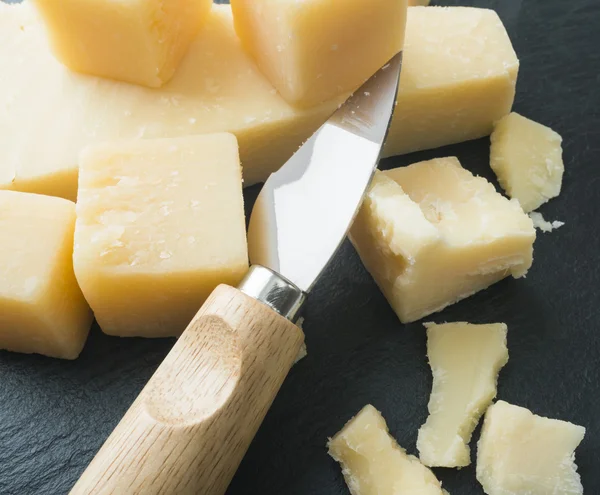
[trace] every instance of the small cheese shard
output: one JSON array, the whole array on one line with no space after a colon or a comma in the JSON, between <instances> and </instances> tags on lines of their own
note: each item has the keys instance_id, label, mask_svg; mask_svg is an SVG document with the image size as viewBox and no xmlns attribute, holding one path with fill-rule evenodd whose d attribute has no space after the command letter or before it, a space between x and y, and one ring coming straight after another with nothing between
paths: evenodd
<instances>
[{"instance_id":1,"label":"small cheese shard","mask_svg":"<svg viewBox=\"0 0 600 495\"><path fill-rule=\"evenodd\" d=\"M389 433L385 420L372 405L367 405L336 434L328 443L329 454L341 464L344 477L352 495L441 495L445 493L435 475L415 457L407 454Z\"/></svg>"},{"instance_id":2,"label":"small cheese shard","mask_svg":"<svg viewBox=\"0 0 600 495\"><path fill-rule=\"evenodd\" d=\"M283 97L290 103L301 106L309 106L321 103L339 95L355 90L359 86L402 49L406 22L407 0L346 0L342 2L332 2L328 0L231 0L235 27L244 46L256 61L258 66Z\"/></svg>"},{"instance_id":3,"label":"small cheese shard","mask_svg":"<svg viewBox=\"0 0 600 495\"><path fill-rule=\"evenodd\" d=\"M529 215L533 222L535 228L540 230L545 233L551 232L565 225L565 223L561 221L556 220L551 222L545 220L542 214L538 212L530 212Z\"/></svg>"},{"instance_id":4,"label":"small cheese shard","mask_svg":"<svg viewBox=\"0 0 600 495\"><path fill-rule=\"evenodd\" d=\"M211 0L33 0L46 24L49 37L55 56L70 69L84 73L152 87L160 87L172 77L190 45L196 37L212 5Z\"/></svg>"},{"instance_id":5,"label":"small cheese shard","mask_svg":"<svg viewBox=\"0 0 600 495\"><path fill-rule=\"evenodd\" d=\"M551 129L513 112L500 120L496 125L491 137L490 164L496 175L500 184L509 196L518 200L523 208L527 212L533 211L550 199L558 196L561 190L564 167L562 156L562 137Z\"/></svg>"},{"instance_id":6,"label":"small cheese shard","mask_svg":"<svg viewBox=\"0 0 600 495\"><path fill-rule=\"evenodd\" d=\"M585 434L585 428L563 421L538 416L533 414L527 409L499 401L488 409L486 413L481 437L478 443L477 468L477 477L487 495L547 495L551 494L564 495L579 495L584 493L576 468L574 451L583 439Z\"/></svg>"},{"instance_id":7,"label":"small cheese shard","mask_svg":"<svg viewBox=\"0 0 600 495\"><path fill-rule=\"evenodd\" d=\"M503 24L493 10L463 7L410 7L408 15L403 64L397 108L402 110L395 113L385 151L386 156L397 155L474 139L489 135L495 122L510 112L514 99L519 63Z\"/></svg>"},{"instance_id":8,"label":"small cheese shard","mask_svg":"<svg viewBox=\"0 0 600 495\"><path fill-rule=\"evenodd\" d=\"M384 172L378 172L350 232L350 238L362 260L402 322L411 322L442 309L485 288L509 275L518 278L526 274L531 265L535 232L531 220L516 201L510 201L497 192L490 183L462 168L456 158L452 157L422 162Z\"/></svg>"},{"instance_id":9,"label":"small cheese shard","mask_svg":"<svg viewBox=\"0 0 600 495\"><path fill-rule=\"evenodd\" d=\"M74 258L76 276L102 330L108 334L122 336L164 337L181 334L209 294L220 282L236 286L247 270L248 263L240 165L236 140L234 135L223 133L161 140L142 140L120 143L110 143L86 149L82 154Z\"/></svg>"},{"instance_id":10,"label":"small cheese shard","mask_svg":"<svg viewBox=\"0 0 600 495\"><path fill-rule=\"evenodd\" d=\"M302 110L289 105L270 84L242 48L233 28L232 11L230 5L215 5L209 14L206 23L170 82L158 90L70 72L49 53L42 25L29 1L15 5L0 4L0 188L54 195L76 200L78 161L81 150L90 144L121 139L157 139L217 132L232 132L238 139L246 186L263 181L283 164L298 148L333 112L345 97L340 97L316 107ZM403 110L395 112L385 151L388 156L474 138L491 131L492 123L510 111L518 63L504 29L493 12L479 9L461 8L408 8L409 15L399 102Z\"/></svg>"},{"instance_id":11,"label":"small cheese shard","mask_svg":"<svg viewBox=\"0 0 600 495\"><path fill-rule=\"evenodd\" d=\"M501 323L497 324L477 325L461 322L444 324L426 323L428 342L428 356L433 375L433 387L428 407L429 416L426 422L419 430L417 445L421 462L429 467L463 467L470 464L470 450L468 445L472 434L481 417L496 396L497 390L497 378L500 370L508 361L508 352L506 342L507 326Z\"/></svg>"},{"instance_id":12,"label":"small cheese shard","mask_svg":"<svg viewBox=\"0 0 600 495\"><path fill-rule=\"evenodd\" d=\"M86 340L93 317L77 283L73 270L73 237L75 222L75 204L64 199L9 191L0 191L0 256L2 271L0 282L0 349L26 353L36 353L58 358L75 359L80 353Z\"/></svg>"}]
</instances>

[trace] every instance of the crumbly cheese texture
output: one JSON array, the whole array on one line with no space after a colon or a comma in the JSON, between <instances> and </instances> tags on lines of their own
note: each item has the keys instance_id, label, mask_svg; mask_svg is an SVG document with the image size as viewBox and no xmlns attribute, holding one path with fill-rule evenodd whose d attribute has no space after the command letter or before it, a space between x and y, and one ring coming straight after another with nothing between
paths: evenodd
<instances>
[{"instance_id":1,"label":"crumbly cheese texture","mask_svg":"<svg viewBox=\"0 0 600 495\"><path fill-rule=\"evenodd\" d=\"M171 79L190 45L196 37L212 5L213 0L89 0L33 0L46 24L49 39L55 55L63 64L75 71L156 88Z\"/></svg>"},{"instance_id":2,"label":"crumbly cheese texture","mask_svg":"<svg viewBox=\"0 0 600 495\"><path fill-rule=\"evenodd\" d=\"M585 428L563 421L538 416L533 414L527 409L499 401L488 409L486 413L481 437L478 444L477 465L477 477L487 495L582 495L583 489L577 470L574 451L583 439L585 434Z\"/></svg>"},{"instance_id":3,"label":"crumbly cheese texture","mask_svg":"<svg viewBox=\"0 0 600 495\"><path fill-rule=\"evenodd\" d=\"M402 49L406 22L407 0L346 0L342 2L333 2L326 0L231 0L235 27L244 46L273 85L288 102L302 106L311 106L356 89L390 59Z\"/></svg>"},{"instance_id":4,"label":"crumbly cheese texture","mask_svg":"<svg viewBox=\"0 0 600 495\"><path fill-rule=\"evenodd\" d=\"M371 405L367 405L336 434L328 443L329 454L341 464L344 477L352 495L440 495L447 494L433 473L415 457L407 454L389 433L385 420L379 412Z\"/></svg>"},{"instance_id":5,"label":"crumbly cheese texture","mask_svg":"<svg viewBox=\"0 0 600 495\"><path fill-rule=\"evenodd\" d=\"M500 120L496 125L491 137L490 164L496 175L500 184L509 196L518 200L523 208L527 212L533 211L550 199L556 197L560 194L564 169L562 154L562 139L560 135L548 127L533 121L513 112Z\"/></svg>"},{"instance_id":6,"label":"crumbly cheese texture","mask_svg":"<svg viewBox=\"0 0 600 495\"><path fill-rule=\"evenodd\" d=\"M397 108L402 111L397 111L391 127L385 152L387 156L401 154L479 138L491 134L495 122L510 112L514 99L519 66L519 62L507 33L497 14L493 10L463 7L410 7L408 15L403 64Z\"/></svg>"},{"instance_id":7,"label":"crumbly cheese texture","mask_svg":"<svg viewBox=\"0 0 600 495\"><path fill-rule=\"evenodd\" d=\"M565 223L561 221L557 220L551 221L546 221L542 214L538 212L530 212L529 215L533 223L535 228L540 230L545 233L551 232L565 225Z\"/></svg>"},{"instance_id":8,"label":"crumbly cheese texture","mask_svg":"<svg viewBox=\"0 0 600 495\"><path fill-rule=\"evenodd\" d=\"M350 232L350 238L362 260L402 322L411 322L442 309L485 288L509 275L516 278L524 276L532 264L535 233L531 219L523 212L517 201L510 201L497 192L493 186L483 178L474 176L462 167L455 157L428 161L377 173Z\"/></svg>"},{"instance_id":9,"label":"crumbly cheese texture","mask_svg":"<svg viewBox=\"0 0 600 495\"><path fill-rule=\"evenodd\" d=\"M81 292L74 275L72 257L75 220L75 204L64 199L9 191L0 191L0 274L0 349L26 353L36 353L58 358L75 359L80 353L86 340L93 317L88 305Z\"/></svg>"},{"instance_id":10,"label":"crumbly cheese texture","mask_svg":"<svg viewBox=\"0 0 600 495\"><path fill-rule=\"evenodd\" d=\"M50 53L42 25L29 1L14 6L0 2L0 183L0 188L54 195L75 200L77 192L78 161L81 150L91 144L119 139L154 139L225 131L235 134L239 143L245 186L262 181L281 166L331 114L343 100L344 96L316 107L302 110L288 104L271 85L244 51L234 31L230 5L215 5L172 80L160 89L154 90L135 85L74 73L63 66ZM399 96L399 111L395 112L385 151L388 156L474 138L491 131L492 123L510 110L518 63L504 29L493 12L480 8L409 8L403 68ZM463 56L467 47L471 56Z\"/></svg>"},{"instance_id":11,"label":"crumbly cheese texture","mask_svg":"<svg viewBox=\"0 0 600 495\"><path fill-rule=\"evenodd\" d=\"M180 138L109 143L86 149L82 154L74 255L74 265L77 278L102 330L110 335L154 337L176 336L182 333L204 301L218 284L225 283L236 286L247 270L248 262L240 167L237 144L233 134L218 134Z\"/></svg>"},{"instance_id":12,"label":"crumbly cheese texture","mask_svg":"<svg viewBox=\"0 0 600 495\"><path fill-rule=\"evenodd\" d=\"M481 417L496 396L497 390L497 380L500 369L508 362L507 337L507 327L504 323L481 325L459 322L442 324L426 323L428 342L427 346L429 362L433 373L433 385L428 407L429 415L426 422L419 430L417 444L421 463L431 467L463 467L471 464L469 444L471 436Z\"/></svg>"}]
</instances>

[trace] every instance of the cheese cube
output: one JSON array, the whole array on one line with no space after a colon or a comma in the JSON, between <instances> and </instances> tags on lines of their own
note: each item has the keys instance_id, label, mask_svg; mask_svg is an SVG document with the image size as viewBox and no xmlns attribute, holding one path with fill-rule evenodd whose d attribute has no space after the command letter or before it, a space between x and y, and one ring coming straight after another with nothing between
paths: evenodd
<instances>
[{"instance_id":1,"label":"cheese cube","mask_svg":"<svg viewBox=\"0 0 600 495\"><path fill-rule=\"evenodd\" d=\"M385 151L386 156L397 155L474 139L489 135L493 131L493 123L510 112L514 99L519 63L503 24L496 13L491 10L463 7L410 7L408 15L403 65L397 104L401 111L395 112Z\"/></svg>"},{"instance_id":2,"label":"cheese cube","mask_svg":"<svg viewBox=\"0 0 600 495\"><path fill-rule=\"evenodd\" d=\"M478 445L477 466L477 477L487 495L547 495L551 494L570 495L583 495L583 488L576 469L574 451L583 439L585 434L585 428L563 421L538 416L533 414L527 409L499 401L488 409Z\"/></svg>"},{"instance_id":3,"label":"cheese cube","mask_svg":"<svg viewBox=\"0 0 600 495\"><path fill-rule=\"evenodd\" d=\"M490 165L496 174L501 186L511 198L516 198L526 212L533 211L550 199L560 194L564 169L562 154L562 140L561 136L549 128L513 112L500 120L496 125L491 137Z\"/></svg>"},{"instance_id":4,"label":"cheese cube","mask_svg":"<svg viewBox=\"0 0 600 495\"><path fill-rule=\"evenodd\" d=\"M288 102L302 106L312 106L357 88L397 53L402 49L406 20L407 0L349 0L334 2L326 0L231 0L235 27L244 46L273 85Z\"/></svg>"},{"instance_id":5,"label":"cheese cube","mask_svg":"<svg viewBox=\"0 0 600 495\"><path fill-rule=\"evenodd\" d=\"M76 71L156 88L171 79L188 48L195 38L211 7L211 0L34 0L47 26L50 41L56 57L69 68Z\"/></svg>"},{"instance_id":6,"label":"cheese cube","mask_svg":"<svg viewBox=\"0 0 600 495\"><path fill-rule=\"evenodd\" d=\"M75 204L63 199L10 191L0 191L0 258L2 266L2 276L0 280L0 349L28 353L36 353L58 358L75 359L80 353L86 340L93 317L74 276L72 259L75 218Z\"/></svg>"},{"instance_id":7,"label":"cheese cube","mask_svg":"<svg viewBox=\"0 0 600 495\"><path fill-rule=\"evenodd\" d=\"M497 390L497 378L500 370L508 361L508 352L506 342L507 326L502 324L475 325L461 322L444 324L426 323L428 342L427 346L429 361L433 374L433 385L428 407L429 415L426 422L419 430L417 444L421 462L430 467L463 467L470 464L470 450L468 444L480 418L496 396Z\"/></svg>"},{"instance_id":8,"label":"cheese cube","mask_svg":"<svg viewBox=\"0 0 600 495\"><path fill-rule=\"evenodd\" d=\"M103 331L110 335L155 337L176 336L181 334L212 290L220 283L237 284L246 272L248 264L240 166L236 140L232 134L218 134L159 140L142 140L101 145L86 150L82 153L74 255L75 273Z\"/></svg>"},{"instance_id":9,"label":"cheese cube","mask_svg":"<svg viewBox=\"0 0 600 495\"><path fill-rule=\"evenodd\" d=\"M352 495L441 495L446 492L441 489L441 484L430 470L420 463L417 458L406 454L389 433L385 420L372 405L367 405L336 434L328 443L329 454L342 465L342 472Z\"/></svg>"},{"instance_id":10,"label":"cheese cube","mask_svg":"<svg viewBox=\"0 0 600 495\"><path fill-rule=\"evenodd\" d=\"M504 198L484 178L476 177L462 167L455 157L427 161L377 174L350 232L350 238L362 260L402 322L412 322L469 296L510 275L516 278L524 276L531 265L535 232L531 220L522 210L518 203Z\"/></svg>"}]
</instances>

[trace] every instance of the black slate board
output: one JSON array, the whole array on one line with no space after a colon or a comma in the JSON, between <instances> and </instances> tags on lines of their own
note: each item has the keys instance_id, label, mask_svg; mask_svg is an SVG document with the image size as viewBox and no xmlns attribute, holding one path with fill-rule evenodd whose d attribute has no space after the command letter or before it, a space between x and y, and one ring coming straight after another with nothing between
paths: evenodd
<instances>
[{"instance_id":1,"label":"black slate board","mask_svg":"<svg viewBox=\"0 0 600 495\"><path fill-rule=\"evenodd\" d=\"M522 62L515 110L554 128L564 136L566 171L563 195L540 209L547 218L565 220L566 226L551 234L539 234L535 247L535 264L525 280L507 280L430 318L436 321L506 322L509 327L510 363L501 371L499 398L527 407L542 415L568 420L587 427L587 435L576 454L586 494L600 494L600 308L598 255L600 248L598 210L600 206L600 50L600 1L592 0L446 0L443 4L495 8L505 23ZM266 495L347 494L338 465L327 456L324 442L367 402L381 410L398 442L414 454L417 430L424 421L432 377L425 357L426 338L421 324L401 325L347 241L309 300L305 325L309 354L291 372L228 491L228 495ZM70 362L0 352L0 495L66 494L173 344L173 340L122 339L106 337L95 327L80 359ZM381 166L389 168L435 157L456 155L469 170L493 180L488 164L488 139L387 160ZM435 470L452 495L482 495L472 467L461 470ZM254 187L245 191L249 210L259 188Z\"/></svg>"}]
</instances>

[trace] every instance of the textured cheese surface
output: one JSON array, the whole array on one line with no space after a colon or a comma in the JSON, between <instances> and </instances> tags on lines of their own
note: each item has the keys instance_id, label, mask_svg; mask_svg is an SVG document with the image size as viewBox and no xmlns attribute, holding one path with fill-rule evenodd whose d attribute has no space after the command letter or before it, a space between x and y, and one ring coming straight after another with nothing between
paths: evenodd
<instances>
[{"instance_id":1,"label":"textured cheese surface","mask_svg":"<svg viewBox=\"0 0 600 495\"><path fill-rule=\"evenodd\" d=\"M364 264L376 281L402 322L415 321L479 291L509 275L517 278L525 275L531 265L535 232L531 221L516 201L510 201L497 192L484 178L476 177L462 167L456 158L451 157L422 162L410 166L377 173L350 233L350 237Z\"/></svg>"},{"instance_id":2,"label":"textured cheese surface","mask_svg":"<svg viewBox=\"0 0 600 495\"><path fill-rule=\"evenodd\" d=\"M417 445L421 462L430 467L463 467L470 464L470 450L468 445L472 434L481 417L496 396L497 390L497 378L500 370L508 361L508 352L506 343L507 327L503 323L480 325L459 322L442 324L426 323L428 342L427 346L429 362L433 373L433 386L428 407L429 416L426 422L419 430Z\"/></svg>"},{"instance_id":3,"label":"textured cheese surface","mask_svg":"<svg viewBox=\"0 0 600 495\"><path fill-rule=\"evenodd\" d=\"M29 353L37 353L60 358L75 359L83 348L93 317L74 276L72 259L75 218L75 204L64 199L9 191L0 191L0 349Z\"/></svg>"},{"instance_id":4,"label":"textured cheese surface","mask_svg":"<svg viewBox=\"0 0 600 495\"><path fill-rule=\"evenodd\" d=\"M302 106L318 104L357 88L397 53L402 49L406 22L407 0L347 0L340 2L325 0L231 0L235 28L247 51L252 55L260 69L288 102Z\"/></svg>"},{"instance_id":5,"label":"textured cheese surface","mask_svg":"<svg viewBox=\"0 0 600 495\"><path fill-rule=\"evenodd\" d=\"M585 436L585 428L563 421L538 416L533 414L527 409L499 401L488 409L485 416L484 425L478 445L477 464L477 477L487 495L583 495L583 488L576 469L574 451Z\"/></svg>"},{"instance_id":6,"label":"textured cheese surface","mask_svg":"<svg viewBox=\"0 0 600 495\"><path fill-rule=\"evenodd\" d=\"M76 276L102 330L111 335L156 337L180 335L212 290L221 282L236 286L247 270L248 264L240 165L235 137L229 133L158 140L139 140L123 143L110 143L89 148L82 153L74 255Z\"/></svg>"},{"instance_id":7,"label":"textured cheese surface","mask_svg":"<svg viewBox=\"0 0 600 495\"><path fill-rule=\"evenodd\" d=\"M34 0L45 22L51 45L57 59L73 70L80 72L153 87L160 87L172 77L189 46L194 40L212 5L212 0L87 0Z\"/></svg>"},{"instance_id":8,"label":"textured cheese surface","mask_svg":"<svg viewBox=\"0 0 600 495\"><path fill-rule=\"evenodd\" d=\"M462 7L410 7L408 11L408 17L403 64L397 112L391 127L386 152L388 156L426 149L487 136L493 131L493 123L510 112L514 98L519 62L505 29L497 14L492 10Z\"/></svg>"},{"instance_id":9,"label":"textured cheese surface","mask_svg":"<svg viewBox=\"0 0 600 495\"><path fill-rule=\"evenodd\" d=\"M50 53L42 26L30 4L10 5L0 2L0 127L0 188L54 195L76 200L78 156L86 145L118 139L159 138L227 131L235 134L239 143L245 186L262 181L279 168L337 107L342 98L308 110L300 110L287 104L244 52L233 28L231 9L228 5L215 5L199 35L171 81L158 90L72 73L59 63ZM492 11L464 8L416 8L409 8L409 15L400 92L401 111L395 113L386 148L386 155L405 153L417 148L430 148L477 137L491 131L491 122L511 110L508 98L503 104L500 97L513 87L518 64L503 27ZM481 47L478 57L461 57L466 45L471 50ZM444 87L443 81L457 78L461 80ZM486 79L487 72L501 74L498 78ZM475 74L472 85L468 83L470 75Z\"/></svg>"},{"instance_id":10,"label":"textured cheese surface","mask_svg":"<svg viewBox=\"0 0 600 495\"><path fill-rule=\"evenodd\" d=\"M329 454L341 464L344 477L352 495L441 495L445 493L435 475L415 457L407 454L389 433L385 420L373 406L367 405L328 442Z\"/></svg>"},{"instance_id":11,"label":"textured cheese surface","mask_svg":"<svg viewBox=\"0 0 600 495\"><path fill-rule=\"evenodd\" d=\"M261 181L283 164L299 146L337 107L337 101L305 112L293 109L277 93L243 52L233 29L230 6L215 6L207 22L172 80L160 90L156 90L70 72L50 55L41 25L28 3L12 6L0 2L0 102L0 187L62 196L74 200L76 196L79 152L87 145L116 139L159 138L226 131L234 133L238 139L246 186Z\"/></svg>"},{"instance_id":12,"label":"textured cheese surface","mask_svg":"<svg viewBox=\"0 0 600 495\"><path fill-rule=\"evenodd\" d=\"M561 136L548 127L528 119L516 113L511 113L497 123L491 137L490 164L497 176L500 184L509 196L518 200L526 212L533 211L550 199L559 195L561 190L564 167L562 156L562 140Z\"/></svg>"}]
</instances>

